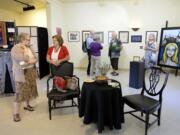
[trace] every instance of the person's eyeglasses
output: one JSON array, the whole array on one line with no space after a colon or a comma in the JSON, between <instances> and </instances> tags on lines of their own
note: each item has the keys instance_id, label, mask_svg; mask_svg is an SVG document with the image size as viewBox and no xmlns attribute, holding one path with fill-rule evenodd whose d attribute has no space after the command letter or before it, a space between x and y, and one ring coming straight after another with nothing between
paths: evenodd
<instances>
[{"instance_id":1,"label":"person's eyeglasses","mask_svg":"<svg viewBox=\"0 0 180 135\"><path fill-rule=\"evenodd\" d=\"M26 39L26 41L30 41L30 39Z\"/></svg>"}]
</instances>

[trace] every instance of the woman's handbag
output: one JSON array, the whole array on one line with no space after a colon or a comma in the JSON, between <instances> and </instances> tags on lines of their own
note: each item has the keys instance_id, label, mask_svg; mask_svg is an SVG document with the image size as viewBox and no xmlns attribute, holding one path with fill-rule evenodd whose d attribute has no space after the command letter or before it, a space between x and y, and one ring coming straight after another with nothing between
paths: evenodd
<instances>
[{"instance_id":1,"label":"woman's handbag","mask_svg":"<svg viewBox=\"0 0 180 135\"><path fill-rule=\"evenodd\" d=\"M56 76L55 76L53 80L54 86L57 90L62 92L66 92L65 87L66 82L65 81L62 77Z\"/></svg>"},{"instance_id":2,"label":"woman's handbag","mask_svg":"<svg viewBox=\"0 0 180 135\"><path fill-rule=\"evenodd\" d=\"M70 90L77 90L78 85L78 81L77 78L73 77L65 77L66 83L65 89Z\"/></svg>"}]
</instances>

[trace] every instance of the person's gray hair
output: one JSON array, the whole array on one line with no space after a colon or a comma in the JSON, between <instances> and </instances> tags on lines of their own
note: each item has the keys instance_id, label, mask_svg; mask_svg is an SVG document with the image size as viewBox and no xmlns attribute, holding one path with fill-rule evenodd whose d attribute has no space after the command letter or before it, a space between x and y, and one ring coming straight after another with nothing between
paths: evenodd
<instances>
[{"instance_id":1,"label":"person's gray hair","mask_svg":"<svg viewBox=\"0 0 180 135\"><path fill-rule=\"evenodd\" d=\"M26 40L27 36L29 36L29 34L25 33L24 34L23 32L19 34L17 38L17 43L21 42L25 40Z\"/></svg>"},{"instance_id":2,"label":"person's gray hair","mask_svg":"<svg viewBox=\"0 0 180 135\"><path fill-rule=\"evenodd\" d=\"M100 39L100 37L99 36L95 34L93 37L94 42L95 41L99 41Z\"/></svg>"}]
</instances>

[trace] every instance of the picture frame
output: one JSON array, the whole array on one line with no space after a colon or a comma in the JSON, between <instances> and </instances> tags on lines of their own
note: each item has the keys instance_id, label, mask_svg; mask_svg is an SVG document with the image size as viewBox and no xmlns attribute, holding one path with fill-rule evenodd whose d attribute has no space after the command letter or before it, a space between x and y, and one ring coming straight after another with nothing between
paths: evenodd
<instances>
[{"instance_id":1,"label":"picture frame","mask_svg":"<svg viewBox=\"0 0 180 135\"><path fill-rule=\"evenodd\" d=\"M96 32L95 34L98 38L99 36L99 41L102 43L104 43L104 32Z\"/></svg>"},{"instance_id":2,"label":"picture frame","mask_svg":"<svg viewBox=\"0 0 180 135\"><path fill-rule=\"evenodd\" d=\"M138 43L142 42L142 35L131 35L131 42L134 43Z\"/></svg>"},{"instance_id":3,"label":"picture frame","mask_svg":"<svg viewBox=\"0 0 180 135\"><path fill-rule=\"evenodd\" d=\"M79 42L80 40L80 32L78 31L71 31L69 32L68 33L68 42Z\"/></svg>"},{"instance_id":4,"label":"picture frame","mask_svg":"<svg viewBox=\"0 0 180 135\"><path fill-rule=\"evenodd\" d=\"M145 42L145 44L148 40L148 38L150 34L154 34L155 36L156 41L155 39L156 43L158 40L158 31L146 31Z\"/></svg>"},{"instance_id":5,"label":"picture frame","mask_svg":"<svg viewBox=\"0 0 180 135\"><path fill-rule=\"evenodd\" d=\"M82 44L90 35L90 31L86 30L83 30L82 33Z\"/></svg>"},{"instance_id":6,"label":"picture frame","mask_svg":"<svg viewBox=\"0 0 180 135\"><path fill-rule=\"evenodd\" d=\"M158 57L158 62L157 62L159 66L167 67L176 69L180 69L180 27L170 27L166 28L162 28L161 31L160 41Z\"/></svg>"},{"instance_id":7,"label":"picture frame","mask_svg":"<svg viewBox=\"0 0 180 135\"><path fill-rule=\"evenodd\" d=\"M129 31L121 31L117 32L119 33L119 38L122 43L129 43Z\"/></svg>"},{"instance_id":8,"label":"picture frame","mask_svg":"<svg viewBox=\"0 0 180 135\"><path fill-rule=\"evenodd\" d=\"M7 43L6 31L6 27L5 22L0 22L0 46L8 44Z\"/></svg>"},{"instance_id":9,"label":"picture frame","mask_svg":"<svg viewBox=\"0 0 180 135\"><path fill-rule=\"evenodd\" d=\"M116 32L114 31L108 31L108 44L110 44L111 39L112 41L112 36L113 32Z\"/></svg>"}]
</instances>

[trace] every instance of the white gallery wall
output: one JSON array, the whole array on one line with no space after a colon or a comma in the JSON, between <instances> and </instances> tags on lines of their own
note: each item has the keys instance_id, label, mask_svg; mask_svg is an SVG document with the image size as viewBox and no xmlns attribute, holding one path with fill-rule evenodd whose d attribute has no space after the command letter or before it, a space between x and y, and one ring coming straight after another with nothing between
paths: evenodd
<instances>
[{"instance_id":1,"label":"white gallery wall","mask_svg":"<svg viewBox=\"0 0 180 135\"><path fill-rule=\"evenodd\" d=\"M48 24L49 31L51 31L50 35L56 34L56 27L61 27L63 36L66 44L70 52L71 59L74 63L76 67L87 67L87 56L83 53L81 48L82 44L82 30L87 30L104 31L104 39L101 62L109 62L108 53L108 31L129 31L129 36L134 35L142 35L142 43L131 43L129 37L129 44L123 44L123 49L119 61L119 67L122 69L129 69L129 63L133 58L133 56L139 56L143 57L145 51L139 47L144 46L145 40L145 35L146 31L158 31L158 43L160 36L160 31L162 27L165 27L166 20L168 20L169 27L172 26L180 26L180 16L179 14L180 0L112 0L86 1L80 0L77 2L61 2L61 0L50 0L48 6L47 12L48 18ZM70 31L80 31L80 42L68 42L67 33ZM136 32L132 31L131 28L133 26L137 26L141 28Z\"/></svg>"}]
</instances>

